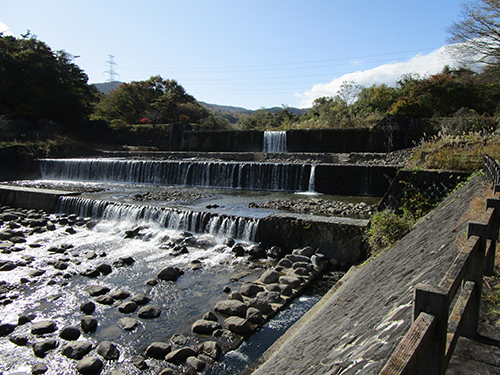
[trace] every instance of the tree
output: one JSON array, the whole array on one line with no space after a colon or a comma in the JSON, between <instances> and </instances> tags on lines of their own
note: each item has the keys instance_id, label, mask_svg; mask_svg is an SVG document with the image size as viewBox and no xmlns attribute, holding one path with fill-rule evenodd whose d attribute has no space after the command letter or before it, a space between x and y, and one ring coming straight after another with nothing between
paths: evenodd
<instances>
[{"instance_id":1,"label":"tree","mask_svg":"<svg viewBox=\"0 0 500 375\"><path fill-rule=\"evenodd\" d=\"M194 97L186 93L184 89L176 80L168 79L164 80L160 75L150 77L147 81L134 81L130 83L124 83L104 97L102 101L95 107L94 118L108 121L119 120L129 124L145 123L150 122L154 124L161 123L186 122L199 124L209 128L225 127L227 123L222 123L219 118L215 118L209 110L196 101Z\"/></svg>"},{"instance_id":2,"label":"tree","mask_svg":"<svg viewBox=\"0 0 500 375\"><path fill-rule=\"evenodd\" d=\"M95 96L95 91L87 84L88 76L72 61L75 57L64 51L53 51L43 42L28 33L21 38L0 35L0 115L6 115L16 119L23 119L37 122L41 120L56 121L68 127L74 126L87 118L90 113Z\"/></svg>"},{"instance_id":3,"label":"tree","mask_svg":"<svg viewBox=\"0 0 500 375\"><path fill-rule=\"evenodd\" d=\"M468 63L474 63L478 62L490 65L500 66L500 0L476 0L474 1L468 1L462 4L462 19L458 22L452 24L449 29L451 35L449 42L454 43L450 47L452 53L456 55L461 60Z\"/></svg>"}]
</instances>

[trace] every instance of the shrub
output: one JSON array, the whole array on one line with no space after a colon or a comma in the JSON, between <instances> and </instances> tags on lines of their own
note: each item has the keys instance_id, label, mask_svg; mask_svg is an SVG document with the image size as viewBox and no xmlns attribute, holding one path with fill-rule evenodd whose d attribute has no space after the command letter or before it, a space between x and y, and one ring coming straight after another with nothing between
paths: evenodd
<instances>
[{"instance_id":1,"label":"shrub","mask_svg":"<svg viewBox=\"0 0 500 375\"><path fill-rule=\"evenodd\" d=\"M391 246L411 230L414 220L405 215L400 216L389 210L384 210L373 215L370 225L370 227L367 232L367 239L372 251L376 253L386 248Z\"/></svg>"}]
</instances>

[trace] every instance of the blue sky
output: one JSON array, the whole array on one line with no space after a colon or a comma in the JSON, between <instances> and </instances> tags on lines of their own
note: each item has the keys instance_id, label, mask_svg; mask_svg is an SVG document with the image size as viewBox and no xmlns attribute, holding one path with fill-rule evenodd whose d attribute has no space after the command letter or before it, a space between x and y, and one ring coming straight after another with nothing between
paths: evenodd
<instances>
[{"instance_id":1,"label":"blue sky","mask_svg":"<svg viewBox=\"0 0 500 375\"><path fill-rule=\"evenodd\" d=\"M311 0L307 1L289 0L120 0L0 0L0 29L17 37L29 30L54 50L64 50L79 57L74 61L88 74L90 84L108 81L108 54L114 55L119 80L126 82L148 79L152 75L175 79L198 100L214 104L238 106L252 109L285 105L296 107L308 107L316 97L334 95L343 81L350 80L366 86L383 83L393 85L402 73L435 74L446 64L454 64L452 57L443 52L449 26L460 19L461 0L341 0Z\"/></svg>"}]
</instances>

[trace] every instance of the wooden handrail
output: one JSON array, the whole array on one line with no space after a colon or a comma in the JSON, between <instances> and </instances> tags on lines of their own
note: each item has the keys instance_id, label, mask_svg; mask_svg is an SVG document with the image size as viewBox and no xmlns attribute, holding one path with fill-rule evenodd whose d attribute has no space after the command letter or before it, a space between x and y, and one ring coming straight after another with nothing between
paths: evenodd
<instances>
[{"instance_id":1,"label":"wooden handrail","mask_svg":"<svg viewBox=\"0 0 500 375\"><path fill-rule=\"evenodd\" d=\"M381 371L380 375L412 374L443 375L453 354L459 336L474 338L477 334L483 274L493 275L496 242L499 236L500 218L500 168L493 158L485 155L485 169L489 179L494 183L494 197L487 200L486 210L480 222L470 222L468 226L468 239L445 275L437 286L422 284L416 285L413 307L413 323Z\"/></svg>"}]
</instances>

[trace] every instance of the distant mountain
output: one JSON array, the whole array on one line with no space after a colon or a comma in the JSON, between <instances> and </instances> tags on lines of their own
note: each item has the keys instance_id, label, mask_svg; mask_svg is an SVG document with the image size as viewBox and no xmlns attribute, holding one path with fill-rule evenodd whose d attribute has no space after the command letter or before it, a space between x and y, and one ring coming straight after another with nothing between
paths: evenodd
<instances>
[{"instance_id":1,"label":"distant mountain","mask_svg":"<svg viewBox=\"0 0 500 375\"><path fill-rule=\"evenodd\" d=\"M237 123L241 117L246 115L250 115L256 111L251 110L241 107L228 106L212 104L201 102L199 102L212 111L218 113L223 117L227 119L231 124ZM288 110L294 114L300 116L305 113L307 113L308 109L302 109L291 107L287 107ZM273 114L284 109L281 107L274 107L270 108L264 108L264 110Z\"/></svg>"}]
</instances>

